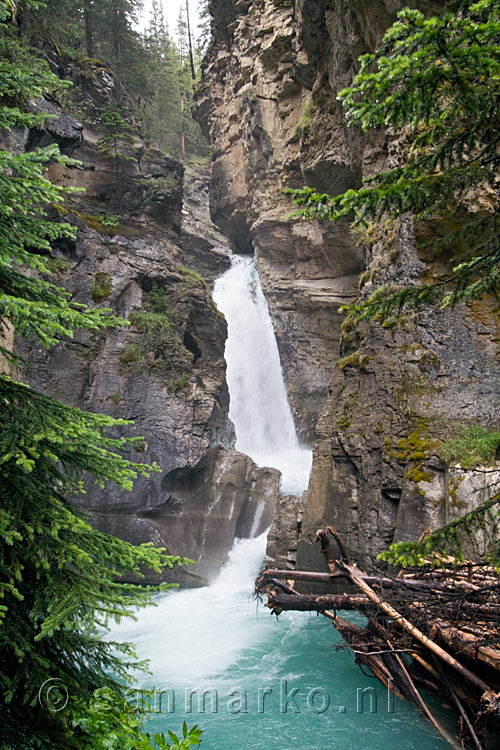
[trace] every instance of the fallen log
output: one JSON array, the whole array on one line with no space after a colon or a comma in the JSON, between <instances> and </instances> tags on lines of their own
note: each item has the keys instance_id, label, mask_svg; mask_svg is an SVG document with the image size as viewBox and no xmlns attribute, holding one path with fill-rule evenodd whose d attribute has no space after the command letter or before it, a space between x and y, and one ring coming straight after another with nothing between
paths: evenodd
<instances>
[{"instance_id":1,"label":"fallen log","mask_svg":"<svg viewBox=\"0 0 500 750\"><path fill-rule=\"evenodd\" d=\"M453 657L404 617L391 605L380 598L370 587L364 579L361 573L354 565L350 565L343 563L339 563L349 575L351 579L374 603L378 604L380 608L394 619L398 624L402 628L425 646L443 661L462 675L483 692L492 690L484 681L467 668L462 665Z\"/></svg>"},{"instance_id":2,"label":"fallen log","mask_svg":"<svg viewBox=\"0 0 500 750\"><path fill-rule=\"evenodd\" d=\"M394 651L394 657L396 660L407 681L413 697L413 702L420 707L422 711L436 729L449 744L457 750L460 750L459 746L455 738L451 736L447 730L442 727L423 700L414 683L404 663L399 654ZM391 641L387 640L386 642L390 648L393 648Z\"/></svg>"},{"instance_id":3,"label":"fallen log","mask_svg":"<svg viewBox=\"0 0 500 750\"><path fill-rule=\"evenodd\" d=\"M432 626L431 633L437 634L442 641L452 650L475 660L478 660L492 668L500 673L500 651L486 645L480 645L480 639L473 635L457 628L442 620L435 620Z\"/></svg>"},{"instance_id":4,"label":"fallen log","mask_svg":"<svg viewBox=\"0 0 500 750\"><path fill-rule=\"evenodd\" d=\"M442 560L446 568L410 572L401 570L397 578L368 574L351 564L343 541L332 526L317 532L328 572L265 570L256 583L256 592L267 590L269 607L278 612L285 610L316 611L331 620L361 667L366 666L387 688L417 704L448 741L456 746L455 742L438 724L416 689L415 684L422 684L454 703L461 717L462 737L467 747L477 750L500 750L500 694L492 691L500 686L500 646L494 640L499 639L500 583L490 566L477 566L470 562L457 570L453 561ZM337 615L337 609L360 610L369 618L368 626L361 628ZM299 594L294 587L295 580L330 585L325 594ZM412 671L400 656L404 652L411 653L416 663ZM335 560L331 552L332 536L336 541L342 560ZM349 589L352 593L342 591L342 580L354 585L361 591ZM332 594L332 583L338 584L339 595ZM425 671L416 669L418 663ZM478 714L480 700L482 711Z\"/></svg>"},{"instance_id":5,"label":"fallen log","mask_svg":"<svg viewBox=\"0 0 500 750\"><path fill-rule=\"evenodd\" d=\"M433 658L434 660L441 679L452 698L467 728L477 750L483 750L482 746L471 722L462 703L457 695L446 674L438 660Z\"/></svg>"},{"instance_id":6,"label":"fallen log","mask_svg":"<svg viewBox=\"0 0 500 750\"><path fill-rule=\"evenodd\" d=\"M256 587L259 591L265 584L265 579L270 578L289 580L309 581L315 583L335 583L338 579L349 580L349 575L342 570L338 570L331 573L321 573L305 571L287 571L275 569L269 569L263 571L256 583ZM447 590L443 584L411 579L393 579L380 576L368 576L362 575L363 579L371 586L390 589L395 588L406 588L415 590L432 591L438 591Z\"/></svg>"},{"instance_id":7,"label":"fallen log","mask_svg":"<svg viewBox=\"0 0 500 750\"><path fill-rule=\"evenodd\" d=\"M268 591L268 601L265 607L287 611L308 611L323 612L330 609L358 610L370 605L370 601L367 596L347 595L325 595L327 596L302 595L296 592L292 594L274 591L275 592Z\"/></svg>"},{"instance_id":8,"label":"fallen log","mask_svg":"<svg viewBox=\"0 0 500 750\"><path fill-rule=\"evenodd\" d=\"M335 541L341 554L341 559L345 562L350 563L349 554L341 537L333 526L329 526L324 529L317 530L315 541L320 541L321 547L321 551L325 556L326 564L329 572L335 571L337 567L332 553L328 535L331 534Z\"/></svg>"}]
</instances>

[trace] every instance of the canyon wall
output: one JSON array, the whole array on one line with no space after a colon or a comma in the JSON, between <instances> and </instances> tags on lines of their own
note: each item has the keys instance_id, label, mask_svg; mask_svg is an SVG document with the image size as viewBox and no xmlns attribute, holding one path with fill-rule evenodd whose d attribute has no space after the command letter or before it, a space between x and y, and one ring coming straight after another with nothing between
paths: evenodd
<instances>
[{"instance_id":1,"label":"canyon wall","mask_svg":"<svg viewBox=\"0 0 500 750\"><path fill-rule=\"evenodd\" d=\"M313 540L316 529L332 522L344 537L353 554L366 566L392 541L414 538L465 511L488 493L486 474L444 467L438 448L454 426L476 421L488 426L497 420L499 385L498 346L500 321L495 304L486 300L443 312L428 308L408 315L392 328L373 323L358 329L344 329L338 307L386 282L405 284L441 276L450 266L445 259L417 250L418 239L439 236L445 228L437 223L415 229L409 217L393 224L379 237L352 234L347 223L330 224L290 219L291 203L281 190L307 185L335 194L361 185L362 180L397 160L398 136L378 131L362 134L358 128L348 128L337 93L352 81L359 55L373 50L400 8L410 4L426 13L439 12L442 2L312 0L211 0L214 37L204 63L203 80L196 97L197 115L213 145L211 208L213 220L224 230L236 252L255 254L277 334L289 396L300 435L314 443L314 462L297 551L299 567L322 568ZM295 537L297 531L287 518L281 526ZM280 550L281 560L296 544L293 539ZM271 558L278 543L273 535Z\"/></svg>"},{"instance_id":2,"label":"canyon wall","mask_svg":"<svg viewBox=\"0 0 500 750\"><path fill-rule=\"evenodd\" d=\"M32 386L72 406L134 421L134 425L119 427L119 434L142 436L128 456L133 461L158 464L160 472L138 478L131 493L86 482L86 493L73 501L97 528L135 543L152 542L196 562L184 570L176 569L146 580L152 583L165 579L188 585L201 585L216 574L232 546L235 534L249 536L258 502L266 504L257 533L269 525L277 500L279 473L273 469L258 469L248 457L234 451L234 429L228 417L229 398L225 377L224 345L227 333L226 322L211 300L210 282L230 265L226 240L209 219L207 167L188 168L150 148L138 138L122 147L121 159L103 151L95 115L116 97L114 81L107 71L91 67L78 72L81 124L50 101L38 101L32 106L55 115L41 130L13 132L6 147L25 149L56 142L64 153L79 160L79 165L50 165L50 178L57 184L85 189L54 208L53 218L66 220L76 227L76 238L55 241L51 255L52 282L65 288L75 302L108 308L129 322L128 327L80 332L48 351L39 344L16 338L16 350L28 360L19 376Z\"/></svg>"}]
</instances>

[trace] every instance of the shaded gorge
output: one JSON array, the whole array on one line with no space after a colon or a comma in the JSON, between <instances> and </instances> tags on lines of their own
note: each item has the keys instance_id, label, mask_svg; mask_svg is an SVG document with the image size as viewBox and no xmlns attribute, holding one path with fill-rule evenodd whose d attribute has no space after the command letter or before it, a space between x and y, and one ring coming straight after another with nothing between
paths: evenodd
<instances>
[{"instance_id":1,"label":"shaded gorge","mask_svg":"<svg viewBox=\"0 0 500 750\"><path fill-rule=\"evenodd\" d=\"M149 659L151 675L139 674L130 700L141 700L141 690L154 689L150 728L155 731L176 730L185 719L189 725L197 723L204 729L202 746L208 750L228 750L242 746L275 750L302 747L321 750L326 746L340 750L385 750L388 744L402 750L422 745L431 750L448 747L413 706L388 694L374 677L359 670L350 652L335 649L342 639L325 618L305 613L287 613L277 620L253 598L253 584L264 560L267 534L235 542L227 562L210 587L170 592L156 597L157 606L138 612L136 622L124 622L113 627L110 638L133 642L140 659ZM249 257L235 257L231 268L215 283L214 300L229 322L226 354L231 416L236 428L237 449L250 455L259 465L275 466L282 472L282 490L298 495L306 488L311 464L311 449L299 444L287 399L275 336L255 265ZM258 504L253 529L258 529Z\"/></svg>"}]
</instances>

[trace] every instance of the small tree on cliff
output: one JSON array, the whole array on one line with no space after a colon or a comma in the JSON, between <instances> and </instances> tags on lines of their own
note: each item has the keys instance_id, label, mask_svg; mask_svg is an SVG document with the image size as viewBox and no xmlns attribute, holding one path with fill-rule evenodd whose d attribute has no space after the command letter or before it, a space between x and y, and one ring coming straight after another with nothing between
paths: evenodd
<instances>
[{"instance_id":1,"label":"small tree on cliff","mask_svg":"<svg viewBox=\"0 0 500 750\"><path fill-rule=\"evenodd\" d=\"M374 176L360 189L333 196L319 193L310 187L289 191L300 210L298 214L308 219L316 217L335 221L343 217L351 217L355 227L368 227L388 217L395 218L411 213L415 223L445 216L452 229L444 237L431 240L434 250L455 259L451 272L441 280L407 286L379 286L370 296L344 308L352 324L368 319L388 322L395 312L424 303L438 303L443 308L491 294L498 300L500 291L500 182L498 177L500 164L500 8L498 0L454 0L440 17L427 18L417 10L406 8L399 13L398 20L386 33L377 50L360 58L361 66L352 86L340 92L350 125L359 124L365 130L382 127L393 133L404 131L409 144L400 165ZM417 563L432 553L452 551L460 556L460 535L466 535L491 518L495 529L498 497L459 521L447 526L420 544L396 545L383 557L392 561ZM468 209L479 193L486 197L487 210L472 212ZM492 558L500 565L498 535L491 549ZM500 442L500 433L493 433L491 439ZM455 460L463 459L463 451L455 454Z\"/></svg>"},{"instance_id":2,"label":"small tree on cliff","mask_svg":"<svg viewBox=\"0 0 500 750\"><path fill-rule=\"evenodd\" d=\"M118 201L120 212L123 213L123 178L124 162L129 161L136 161L135 157L130 154L129 150L133 143L132 128L125 118L121 110L115 102L104 110L99 120L99 124L104 133L98 142L98 146L101 152L107 154L112 157L114 163L116 192L118 197Z\"/></svg>"},{"instance_id":3,"label":"small tree on cliff","mask_svg":"<svg viewBox=\"0 0 500 750\"><path fill-rule=\"evenodd\" d=\"M108 429L129 423L70 408L0 373L0 707L1 746L8 749L38 748L92 750L176 748L199 744L199 730L184 731L185 739L170 743L160 735L152 739L141 730L141 719L122 698L128 672L119 655L134 659L129 646L104 642L98 632L109 619L130 615L132 607L148 605L151 596L142 589L119 582L125 573L141 577L143 567L157 571L185 561L147 544L137 547L94 530L67 499L73 494L83 492L83 477L91 475L100 487L111 481L128 490L139 473L146 476L156 467L131 462L122 456L135 439L106 437ZM51 241L74 234L72 226L48 220L47 209L62 202L67 191L51 183L44 174L49 162L69 163L54 145L24 153L0 152L0 330L9 320L17 332L49 346L78 329L98 330L123 324L106 308L91 309L71 301L67 293L46 280ZM26 102L60 89L60 82L39 59L23 48L10 27L15 4L0 2L0 132L4 140L13 128L41 127L45 118L25 111ZM0 347L0 355L14 365L19 361L6 345Z\"/></svg>"},{"instance_id":4,"label":"small tree on cliff","mask_svg":"<svg viewBox=\"0 0 500 750\"><path fill-rule=\"evenodd\" d=\"M500 187L498 176L500 161L500 34L499 5L497 0L456 0L441 17L425 18L419 10L405 9L398 14L399 20L386 33L376 53L361 56L361 68L351 87L340 92L350 125L359 124L365 130L382 127L399 134L405 128L411 142L402 164L369 179L363 188L332 196L307 188L290 191L304 218L320 217L334 221L350 215L355 226L365 226L386 216L398 217L410 212L416 221L445 216L457 226L442 239L432 241L435 250L457 250L463 242L467 248L449 276L442 281L397 289L379 289L369 299L347 308L348 315L355 320L388 317L394 309L439 299L443 307L491 293L497 296L500 286L500 244L499 231ZM471 200L481 190L489 197L491 210L464 217Z\"/></svg>"}]
</instances>

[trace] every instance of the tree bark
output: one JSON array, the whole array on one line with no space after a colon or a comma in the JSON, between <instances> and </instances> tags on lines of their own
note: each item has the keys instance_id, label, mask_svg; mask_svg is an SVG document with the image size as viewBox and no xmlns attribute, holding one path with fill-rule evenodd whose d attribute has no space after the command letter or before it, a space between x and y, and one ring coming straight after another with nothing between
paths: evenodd
<instances>
[{"instance_id":1,"label":"tree bark","mask_svg":"<svg viewBox=\"0 0 500 750\"><path fill-rule=\"evenodd\" d=\"M191 76L193 81L195 80L196 76L195 72L193 51L191 31L190 23L189 10L189 0L186 0L186 14L187 22L188 42L189 56L190 62Z\"/></svg>"},{"instance_id":2,"label":"tree bark","mask_svg":"<svg viewBox=\"0 0 500 750\"><path fill-rule=\"evenodd\" d=\"M92 12L92 0L85 0L83 8L85 29L86 47L87 57L93 57L93 35Z\"/></svg>"}]
</instances>

